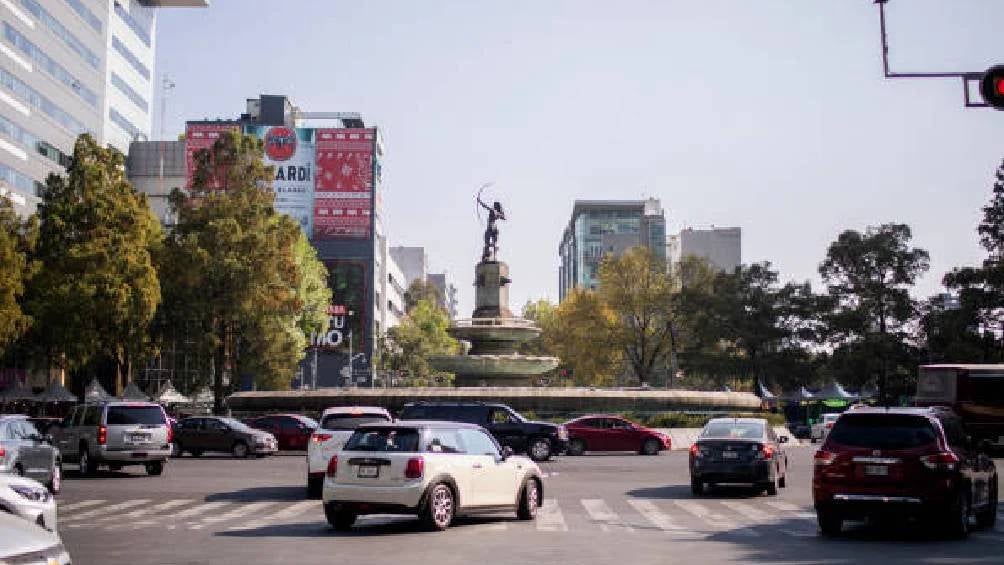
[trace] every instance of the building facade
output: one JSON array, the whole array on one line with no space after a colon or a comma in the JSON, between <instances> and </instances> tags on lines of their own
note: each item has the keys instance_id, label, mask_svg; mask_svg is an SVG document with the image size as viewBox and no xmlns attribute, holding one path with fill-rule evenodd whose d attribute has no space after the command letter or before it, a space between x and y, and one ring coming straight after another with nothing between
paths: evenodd
<instances>
[{"instance_id":1,"label":"building facade","mask_svg":"<svg viewBox=\"0 0 1004 565\"><path fill-rule=\"evenodd\" d=\"M596 289L598 285L599 267L603 258L609 255L618 256L633 247L646 246L661 260L666 260L666 219L659 199L650 198L646 200L578 200L574 203L571 217L562 237L558 251L560 259L559 274L559 300L563 300L573 288Z\"/></svg>"},{"instance_id":2,"label":"building facade","mask_svg":"<svg viewBox=\"0 0 1004 565\"><path fill-rule=\"evenodd\" d=\"M458 315L458 306L457 289L448 273L444 272L442 273L432 273L427 276L427 282L431 285L435 287L440 291L439 295L441 299L439 306L446 310L451 320L457 319Z\"/></svg>"},{"instance_id":3,"label":"building facade","mask_svg":"<svg viewBox=\"0 0 1004 565\"><path fill-rule=\"evenodd\" d=\"M49 173L64 173L77 136L88 132L102 145L109 144L126 154L131 140L149 138L152 125L152 107L155 78L153 70L156 36L156 10L167 7L207 7L207 0L5 0L0 3L0 113L0 195L9 198L22 216L33 213L39 201L40 189Z\"/></svg>"},{"instance_id":4,"label":"building facade","mask_svg":"<svg viewBox=\"0 0 1004 565\"><path fill-rule=\"evenodd\" d=\"M670 238L667 243L667 253L671 262L678 263L683 257L692 256L704 258L715 268L721 271L732 272L742 264L741 247L741 228L737 227L713 228L706 229L696 229L688 228L683 230L677 235Z\"/></svg>"},{"instance_id":5,"label":"building facade","mask_svg":"<svg viewBox=\"0 0 1004 565\"><path fill-rule=\"evenodd\" d=\"M173 189L185 187L186 178L186 154L184 141L132 141L130 145L126 161L126 170L129 181L137 191L145 194L152 210L164 226L170 226L175 223L169 207L168 197Z\"/></svg>"},{"instance_id":6,"label":"building facade","mask_svg":"<svg viewBox=\"0 0 1004 565\"><path fill-rule=\"evenodd\" d=\"M402 271L404 276L406 289L414 280L425 281L429 270L428 265L428 257L424 247L414 246L395 246L390 248L390 253Z\"/></svg>"}]
</instances>

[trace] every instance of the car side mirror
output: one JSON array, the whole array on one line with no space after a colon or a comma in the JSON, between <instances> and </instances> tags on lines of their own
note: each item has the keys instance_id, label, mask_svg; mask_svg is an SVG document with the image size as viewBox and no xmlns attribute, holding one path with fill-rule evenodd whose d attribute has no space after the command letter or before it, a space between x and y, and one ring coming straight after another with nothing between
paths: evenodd
<instances>
[{"instance_id":1,"label":"car side mirror","mask_svg":"<svg viewBox=\"0 0 1004 565\"><path fill-rule=\"evenodd\" d=\"M778 442L781 443L788 443L789 439L789 437L787 436L782 436L784 435L780 436L779 435Z\"/></svg>"},{"instance_id":2,"label":"car side mirror","mask_svg":"<svg viewBox=\"0 0 1004 565\"><path fill-rule=\"evenodd\" d=\"M514 455L514 450L509 446L503 446L501 451L502 461L506 460Z\"/></svg>"}]
</instances>

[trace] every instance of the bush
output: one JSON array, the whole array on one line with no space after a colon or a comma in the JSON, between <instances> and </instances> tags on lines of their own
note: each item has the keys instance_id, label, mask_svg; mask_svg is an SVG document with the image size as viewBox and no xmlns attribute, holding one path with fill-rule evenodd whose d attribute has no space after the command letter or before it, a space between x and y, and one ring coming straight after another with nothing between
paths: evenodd
<instances>
[{"instance_id":1,"label":"bush","mask_svg":"<svg viewBox=\"0 0 1004 565\"><path fill-rule=\"evenodd\" d=\"M786 424L784 414L764 412L760 413L699 413L677 412L661 412L648 414L630 413L624 413L623 416L638 422L648 427L657 428L702 428L711 418L728 417L748 417L765 418L771 426L780 426Z\"/></svg>"}]
</instances>

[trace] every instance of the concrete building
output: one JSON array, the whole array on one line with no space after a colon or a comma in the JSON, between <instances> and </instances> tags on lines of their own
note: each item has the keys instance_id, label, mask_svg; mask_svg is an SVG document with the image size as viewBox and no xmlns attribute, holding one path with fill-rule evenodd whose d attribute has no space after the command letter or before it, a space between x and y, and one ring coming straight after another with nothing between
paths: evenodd
<instances>
[{"instance_id":1,"label":"concrete building","mask_svg":"<svg viewBox=\"0 0 1004 565\"><path fill-rule=\"evenodd\" d=\"M385 238L381 237L378 242L378 252L376 256L375 267L379 273L379 281L375 300L378 319L375 330L378 336L383 334L389 329L398 325L405 314L405 304L404 295L407 289L406 276L395 259L394 254L389 251L394 249L388 246Z\"/></svg>"},{"instance_id":2,"label":"concrete building","mask_svg":"<svg viewBox=\"0 0 1004 565\"><path fill-rule=\"evenodd\" d=\"M558 251L560 259L559 276L559 300L563 300L573 288L595 289L598 284L598 270L603 257L610 255L617 256L635 246L646 246L662 260L666 260L666 220L660 201L654 198L643 200L576 200L569 223L564 232Z\"/></svg>"},{"instance_id":3,"label":"concrete building","mask_svg":"<svg viewBox=\"0 0 1004 565\"><path fill-rule=\"evenodd\" d=\"M667 243L667 254L671 262L677 263L684 257L691 255L707 259L711 265L722 271L731 272L742 264L741 249L741 227L714 228L707 229L696 229L688 228L681 231L678 235L670 237Z\"/></svg>"},{"instance_id":4,"label":"concrete building","mask_svg":"<svg viewBox=\"0 0 1004 565\"><path fill-rule=\"evenodd\" d=\"M415 280L425 281L428 273L428 257L424 247L416 246L395 246L390 248L390 254L397 263L404 275L405 285L406 288Z\"/></svg>"},{"instance_id":5,"label":"concrete building","mask_svg":"<svg viewBox=\"0 0 1004 565\"><path fill-rule=\"evenodd\" d=\"M7 196L21 215L34 212L42 184L49 173L64 173L77 135L88 132L102 145L110 144L126 154L132 140L149 138L152 125L152 105L155 82L154 66L157 9L169 7L207 7L208 0L3 0L0 4L0 24L3 28L0 40L0 196Z\"/></svg>"},{"instance_id":6,"label":"concrete building","mask_svg":"<svg viewBox=\"0 0 1004 565\"><path fill-rule=\"evenodd\" d=\"M457 289L448 273L445 272L441 273L435 273L427 275L427 282L440 290L440 294L443 300L439 305L446 310L452 321L458 317L458 306Z\"/></svg>"},{"instance_id":7,"label":"concrete building","mask_svg":"<svg viewBox=\"0 0 1004 565\"><path fill-rule=\"evenodd\" d=\"M184 187L186 179L186 157L184 141L132 141L130 145L126 161L126 170L129 181L138 191L147 195L148 202L156 215L163 225L170 226L175 222L170 213L168 197L174 188Z\"/></svg>"}]
</instances>

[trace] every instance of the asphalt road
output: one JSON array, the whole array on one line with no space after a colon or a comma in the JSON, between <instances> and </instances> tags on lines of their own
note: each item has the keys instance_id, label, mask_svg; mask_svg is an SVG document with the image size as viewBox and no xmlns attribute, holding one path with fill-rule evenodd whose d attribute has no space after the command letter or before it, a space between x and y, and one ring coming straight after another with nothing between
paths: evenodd
<instances>
[{"instance_id":1,"label":"asphalt road","mask_svg":"<svg viewBox=\"0 0 1004 565\"><path fill-rule=\"evenodd\" d=\"M719 491L696 500L690 493L686 450L653 457L633 455L592 455L562 458L544 465L546 502L536 522L519 522L513 517L462 519L445 533L420 532L414 519L403 517L362 518L353 532L337 533L326 524L319 501L304 500L305 461L303 455L281 455L259 460L235 460L225 456L173 459L162 477L148 477L139 469L117 473L103 472L94 478L79 478L69 471L60 499L60 532L76 564L242 564L385 563L488 564L565 563L586 564L747 563L1004 563L1004 515L996 530L975 532L967 541L940 541L914 529L852 525L841 539L820 538L811 509L810 477L812 448L789 448L791 477L777 497L754 494L742 489Z\"/></svg>"}]
</instances>

